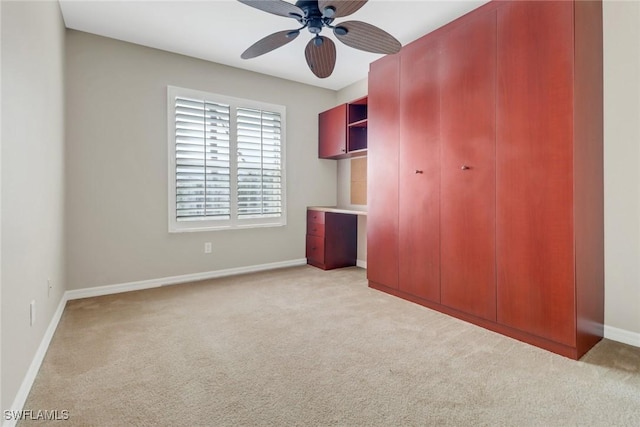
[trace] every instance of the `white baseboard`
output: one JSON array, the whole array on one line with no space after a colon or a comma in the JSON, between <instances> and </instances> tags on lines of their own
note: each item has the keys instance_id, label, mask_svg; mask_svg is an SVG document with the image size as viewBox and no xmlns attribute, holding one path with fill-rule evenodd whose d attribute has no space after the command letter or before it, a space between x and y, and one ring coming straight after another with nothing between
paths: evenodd
<instances>
[{"instance_id":1,"label":"white baseboard","mask_svg":"<svg viewBox=\"0 0 640 427\"><path fill-rule=\"evenodd\" d=\"M33 384L41 366L53 336L56 330L63 313L67 300L66 292L62 297L54 314L46 330L42 340L35 354L11 407L12 413L17 413L23 409ZM18 419L4 420L3 427L14 427L17 423Z\"/></svg>"},{"instance_id":2,"label":"white baseboard","mask_svg":"<svg viewBox=\"0 0 640 427\"><path fill-rule=\"evenodd\" d=\"M638 347L640 347L640 333L633 332L626 330L610 326L604 325L604 337L611 340L627 344Z\"/></svg>"},{"instance_id":3,"label":"white baseboard","mask_svg":"<svg viewBox=\"0 0 640 427\"><path fill-rule=\"evenodd\" d=\"M367 269L367 262L363 260L357 259L356 262L356 266L365 269Z\"/></svg>"},{"instance_id":4,"label":"white baseboard","mask_svg":"<svg viewBox=\"0 0 640 427\"><path fill-rule=\"evenodd\" d=\"M66 291L67 300L71 300L106 295L172 285L216 278L283 268L304 265L306 264L306 258L294 260L242 267L206 272L176 276L110 285Z\"/></svg>"}]
</instances>

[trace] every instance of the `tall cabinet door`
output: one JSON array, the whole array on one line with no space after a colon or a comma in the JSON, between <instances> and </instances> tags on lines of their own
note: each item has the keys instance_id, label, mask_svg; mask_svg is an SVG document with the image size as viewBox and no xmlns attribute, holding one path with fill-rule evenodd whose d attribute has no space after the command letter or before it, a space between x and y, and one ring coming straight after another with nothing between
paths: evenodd
<instances>
[{"instance_id":1,"label":"tall cabinet door","mask_svg":"<svg viewBox=\"0 0 640 427\"><path fill-rule=\"evenodd\" d=\"M492 11L477 17L443 36L441 61L442 91L441 124L442 128L441 253L442 261L441 282L442 304L492 321L496 321L495 234L495 120L496 56L496 12Z\"/></svg>"},{"instance_id":2,"label":"tall cabinet door","mask_svg":"<svg viewBox=\"0 0 640 427\"><path fill-rule=\"evenodd\" d=\"M497 166L497 322L563 344L575 346L576 310L574 296L573 212L572 109L573 92L573 2L506 2L498 11L498 31Z\"/></svg>"},{"instance_id":3,"label":"tall cabinet door","mask_svg":"<svg viewBox=\"0 0 640 427\"><path fill-rule=\"evenodd\" d=\"M404 48L401 54L400 77L400 132L399 179L399 233L401 245L399 251L400 266L399 275L399 289L412 295L436 302L440 302L440 240L439 231L440 213L439 209L440 195L440 135L439 120L440 96L438 68L439 43L428 39L427 43L419 41Z\"/></svg>"},{"instance_id":4,"label":"tall cabinet door","mask_svg":"<svg viewBox=\"0 0 640 427\"><path fill-rule=\"evenodd\" d=\"M368 186L367 190L368 204L367 233L367 274L369 281L392 288L398 289L398 149L399 145L398 122L399 100L399 55L389 55L371 64L369 76L368 101Z\"/></svg>"}]
</instances>

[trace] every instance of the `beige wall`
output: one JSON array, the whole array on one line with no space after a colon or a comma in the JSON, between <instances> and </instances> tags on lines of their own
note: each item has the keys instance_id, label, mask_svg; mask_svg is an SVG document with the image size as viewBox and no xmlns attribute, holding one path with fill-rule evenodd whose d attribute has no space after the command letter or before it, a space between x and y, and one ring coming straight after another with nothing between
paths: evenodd
<instances>
[{"instance_id":1,"label":"beige wall","mask_svg":"<svg viewBox=\"0 0 640 427\"><path fill-rule=\"evenodd\" d=\"M605 204L605 325L640 334L640 3L632 1L605 1L604 6L604 148Z\"/></svg>"},{"instance_id":2,"label":"beige wall","mask_svg":"<svg viewBox=\"0 0 640 427\"><path fill-rule=\"evenodd\" d=\"M317 159L317 114L336 103L335 92L76 31L68 30L67 35L66 79L67 87L67 195L66 199L68 235L67 246L68 289L77 289L299 259L305 258L305 210L308 205L336 204L336 164ZM287 175L288 223L286 227L169 234L167 230L167 125L166 86L171 85L283 105L287 108ZM203 254L204 242L212 242L213 254Z\"/></svg>"},{"instance_id":3,"label":"beige wall","mask_svg":"<svg viewBox=\"0 0 640 427\"><path fill-rule=\"evenodd\" d=\"M2 397L2 389L3 387L1 383L2 373L2 300L2 243L1 245L2 237L2 193L2 154L2 102L0 101L0 409L4 407ZM3 99L2 94L2 44L0 41L0 100ZM1 41L2 27L2 6L0 3L0 39Z\"/></svg>"},{"instance_id":4,"label":"beige wall","mask_svg":"<svg viewBox=\"0 0 640 427\"><path fill-rule=\"evenodd\" d=\"M57 2L2 2L2 150L1 183L2 211L1 236L2 240L1 279L2 351L1 364L2 409L9 409L64 292L64 202L64 26ZM29 320L29 302L36 300L36 323L31 327ZM47 293L47 279L51 279L54 286L50 294Z\"/></svg>"}]
</instances>

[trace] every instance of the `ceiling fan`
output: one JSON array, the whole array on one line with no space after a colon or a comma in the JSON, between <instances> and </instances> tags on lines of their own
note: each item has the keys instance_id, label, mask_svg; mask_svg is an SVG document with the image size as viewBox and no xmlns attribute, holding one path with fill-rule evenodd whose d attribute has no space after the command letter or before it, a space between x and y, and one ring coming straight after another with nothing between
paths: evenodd
<instances>
[{"instance_id":1,"label":"ceiling fan","mask_svg":"<svg viewBox=\"0 0 640 427\"><path fill-rule=\"evenodd\" d=\"M334 42L330 38L320 35L325 27L331 29L338 40L350 47L373 53L388 54L397 53L401 48L401 43L391 35L376 26L360 21L348 21L333 25L334 20L354 13L367 3L367 0L356 1L340 0L297 1L295 5L282 0L237 0L242 3L260 10L277 15L295 19L302 26L296 29L277 32L267 36L255 43L242 53L241 58L248 59L262 55L293 41L305 27L311 34L315 35L306 46L305 55L308 66L315 75L320 78L326 78L332 74L336 60L336 50Z\"/></svg>"}]
</instances>

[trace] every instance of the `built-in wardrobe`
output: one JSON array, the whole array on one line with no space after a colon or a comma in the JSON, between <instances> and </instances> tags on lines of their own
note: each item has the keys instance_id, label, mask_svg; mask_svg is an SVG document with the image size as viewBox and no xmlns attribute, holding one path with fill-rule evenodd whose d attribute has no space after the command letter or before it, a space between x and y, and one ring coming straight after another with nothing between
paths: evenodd
<instances>
[{"instance_id":1,"label":"built-in wardrobe","mask_svg":"<svg viewBox=\"0 0 640 427\"><path fill-rule=\"evenodd\" d=\"M384 57L370 65L368 101L368 276L369 286L577 360L602 338L604 313L603 180L602 5L600 1L521 1L513 2L491 2L404 47L400 53Z\"/></svg>"}]
</instances>

